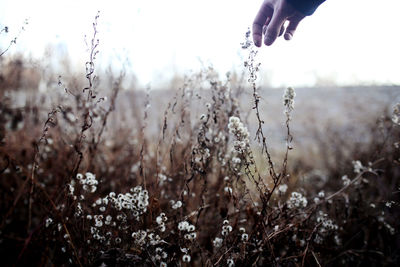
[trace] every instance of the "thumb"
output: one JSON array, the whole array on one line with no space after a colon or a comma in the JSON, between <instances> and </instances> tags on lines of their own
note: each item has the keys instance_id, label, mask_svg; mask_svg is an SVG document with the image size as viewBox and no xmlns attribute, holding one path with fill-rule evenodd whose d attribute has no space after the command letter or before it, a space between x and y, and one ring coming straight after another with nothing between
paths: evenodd
<instances>
[{"instance_id":1,"label":"thumb","mask_svg":"<svg viewBox=\"0 0 400 267\"><path fill-rule=\"evenodd\" d=\"M278 10L275 10L270 23L269 24L266 30L264 42L266 46L272 45L278 36L282 28L285 21L285 18L280 11L280 9L276 9Z\"/></svg>"}]
</instances>

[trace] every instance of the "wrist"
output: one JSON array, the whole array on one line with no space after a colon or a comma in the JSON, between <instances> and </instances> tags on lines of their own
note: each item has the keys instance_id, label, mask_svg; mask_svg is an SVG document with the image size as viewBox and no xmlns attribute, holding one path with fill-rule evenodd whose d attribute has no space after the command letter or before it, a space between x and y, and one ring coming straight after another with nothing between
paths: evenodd
<instances>
[{"instance_id":1,"label":"wrist","mask_svg":"<svg viewBox=\"0 0 400 267\"><path fill-rule=\"evenodd\" d=\"M326 0L284 0L286 1L290 4L298 11L307 16L309 16L313 14L320 4L321 4Z\"/></svg>"}]
</instances>

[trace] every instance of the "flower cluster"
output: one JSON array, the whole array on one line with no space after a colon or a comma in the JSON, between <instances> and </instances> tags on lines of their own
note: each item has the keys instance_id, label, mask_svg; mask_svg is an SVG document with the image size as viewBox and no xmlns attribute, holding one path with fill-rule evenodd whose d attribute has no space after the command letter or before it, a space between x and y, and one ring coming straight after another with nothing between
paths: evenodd
<instances>
[{"instance_id":1,"label":"flower cluster","mask_svg":"<svg viewBox=\"0 0 400 267\"><path fill-rule=\"evenodd\" d=\"M145 245L146 243L147 232L143 230L138 230L140 231L134 232L132 234L132 238L134 239L134 243L139 246L141 247Z\"/></svg>"},{"instance_id":2,"label":"flower cluster","mask_svg":"<svg viewBox=\"0 0 400 267\"><path fill-rule=\"evenodd\" d=\"M155 260L160 262L160 267L163 266L167 266L167 264L163 261L161 260L166 260L168 256L167 252L164 251L161 247L157 247L155 250L155 254L154 259Z\"/></svg>"},{"instance_id":3,"label":"flower cluster","mask_svg":"<svg viewBox=\"0 0 400 267\"><path fill-rule=\"evenodd\" d=\"M181 208L183 204L182 201L179 200L175 202L174 200L171 200L170 203L172 205L172 209L176 210L177 209Z\"/></svg>"},{"instance_id":4,"label":"flower cluster","mask_svg":"<svg viewBox=\"0 0 400 267\"><path fill-rule=\"evenodd\" d=\"M352 161L354 169L355 174L356 173L360 173L364 168L364 167L360 161L358 160L354 161Z\"/></svg>"},{"instance_id":5,"label":"flower cluster","mask_svg":"<svg viewBox=\"0 0 400 267\"><path fill-rule=\"evenodd\" d=\"M322 201L320 200L325 198L325 192L323 191L321 191L317 194L319 195L314 198L314 202L315 204L319 204L319 203Z\"/></svg>"},{"instance_id":6,"label":"flower cluster","mask_svg":"<svg viewBox=\"0 0 400 267\"><path fill-rule=\"evenodd\" d=\"M222 233L222 236L227 236L231 231L232 233L232 226L230 225L228 220L224 220L223 223L221 235Z\"/></svg>"},{"instance_id":7,"label":"flower cluster","mask_svg":"<svg viewBox=\"0 0 400 267\"><path fill-rule=\"evenodd\" d=\"M207 147L199 147L196 154L197 154L194 159L195 163L200 164L203 162L204 162L211 156L210 151Z\"/></svg>"},{"instance_id":8,"label":"flower cluster","mask_svg":"<svg viewBox=\"0 0 400 267\"><path fill-rule=\"evenodd\" d=\"M319 211L317 218L317 222L322 224L319 232L322 233L333 230L337 230L338 228L338 227L332 220L328 218L328 214L325 213L321 211Z\"/></svg>"},{"instance_id":9,"label":"flower cluster","mask_svg":"<svg viewBox=\"0 0 400 267\"><path fill-rule=\"evenodd\" d=\"M96 177L93 173L87 172L86 173L84 178L83 174L78 173L76 177L76 178L82 186L82 189L86 192L93 193L97 190L98 180L97 182ZM68 185L68 192L71 197L72 195L75 201L78 197L76 196L75 195L75 191L76 181L72 178L70 182ZM82 194L80 197L81 201L82 199L83 201L84 197Z\"/></svg>"},{"instance_id":10,"label":"flower cluster","mask_svg":"<svg viewBox=\"0 0 400 267\"><path fill-rule=\"evenodd\" d=\"M291 196L287 202L288 207L291 209L296 208L304 208L307 206L308 202L306 198L300 193L296 192L292 192L291 195Z\"/></svg>"},{"instance_id":11,"label":"flower cluster","mask_svg":"<svg viewBox=\"0 0 400 267\"><path fill-rule=\"evenodd\" d=\"M340 227L334 223L334 221L328 218L328 214L324 213L323 211L319 211L316 220L320 225L318 232L315 237L314 240L315 243L320 244L324 241L324 237L325 237L330 233L336 230ZM333 238L336 243L340 243L340 239L337 235Z\"/></svg>"},{"instance_id":12,"label":"flower cluster","mask_svg":"<svg viewBox=\"0 0 400 267\"><path fill-rule=\"evenodd\" d=\"M286 109L285 108L285 113L288 117L290 113L294 108L294 99L296 95L296 94L293 88L292 87L288 87L285 91L283 97L283 103Z\"/></svg>"},{"instance_id":13,"label":"flower cluster","mask_svg":"<svg viewBox=\"0 0 400 267\"><path fill-rule=\"evenodd\" d=\"M351 182L351 180L347 177L349 176L346 175L342 176L341 180L342 180L344 186L348 186Z\"/></svg>"},{"instance_id":14,"label":"flower cluster","mask_svg":"<svg viewBox=\"0 0 400 267\"><path fill-rule=\"evenodd\" d=\"M123 209L132 211L133 216L139 221L139 216L147 211L147 207L149 204L149 200L148 191L144 189L140 186L135 187L130 189L131 193L120 194L116 197L114 192L111 192L108 196L108 198L116 209L119 211L123 210ZM103 203L104 201L106 199L103 199Z\"/></svg>"},{"instance_id":15,"label":"flower cluster","mask_svg":"<svg viewBox=\"0 0 400 267\"><path fill-rule=\"evenodd\" d=\"M249 134L248 130L243 124L238 117L233 116L229 118L228 128L230 132L231 133L235 136L237 140L234 142L234 146L237 152L243 153L249 149Z\"/></svg>"},{"instance_id":16,"label":"flower cluster","mask_svg":"<svg viewBox=\"0 0 400 267\"><path fill-rule=\"evenodd\" d=\"M248 235L246 232L245 228L241 227L240 226L239 232L241 232L241 240L244 242L248 241L249 236Z\"/></svg>"},{"instance_id":17,"label":"flower cluster","mask_svg":"<svg viewBox=\"0 0 400 267\"><path fill-rule=\"evenodd\" d=\"M102 227L103 225L103 217L104 219L103 215L95 215L93 216L95 223L95 227Z\"/></svg>"},{"instance_id":18,"label":"flower cluster","mask_svg":"<svg viewBox=\"0 0 400 267\"><path fill-rule=\"evenodd\" d=\"M167 176L161 173L159 175L158 173L159 186L163 186L166 182L168 182L172 181L172 179L167 177Z\"/></svg>"},{"instance_id":19,"label":"flower cluster","mask_svg":"<svg viewBox=\"0 0 400 267\"><path fill-rule=\"evenodd\" d=\"M106 237L100 234L99 226L98 225L102 224L101 219L103 218L96 218L101 222L96 221L96 226L94 227L90 227L90 231L94 239L99 241L100 242L104 242L106 239ZM101 214L100 216L102 216ZM88 241L90 241L89 239Z\"/></svg>"},{"instance_id":20,"label":"flower cluster","mask_svg":"<svg viewBox=\"0 0 400 267\"><path fill-rule=\"evenodd\" d=\"M195 230L195 226L186 221L181 221L183 222L179 222L178 227L179 231L186 232L184 231L188 232L184 235L184 238L188 240L193 241L197 236L196 232L194 232Z\"/></svg>"},{"instance_id":21,"label":"flower cluster","mask_svg":"<svg viewBox=\"0 0 400 267\"><path fill-rule=\"evenodd\" d=\"M85 179L82 174L78 173L76 177L81 185L82 185L83 190L87 192L93 193L96 191L98 183L94 174L89 172L86 172L85 177Z\"/></svg>"},{"instance_id":22,"label":"flower cluster","mask_svg":"<svg viewBox=\"0 0 400 267\"><path fill-rule=\"evenodd\" d=\"M161 232L165 232L166 228L165 223L167 221L167 217L166 217L165 213L161 213L156 219L156 223L157 223L159 227Z\"/></svg>"},{"instance_id":23,"label":"flower cluster","mask_svg":"<svg viewBox=\"0 0 400 267\"><path fill-rule=\"evenodd\" d=\"M394 106L393 110L392 119L393 123L397 124L395 125L400 125L400 103L398 103Z\"/></svg>"},{"instance_id":24,"label":"flower cluster","mask_svg":"<svg viewBox=\"0 0 400 267\"><path fill-rule=\"evenodd\" d=\"M251 45L252 47L253 43L250 38L251 33L250 29L248 29L245 35L245 41L241 43L242 49L248 49Z\"/></svg>"},{"instance_id":25,"label":"flower cluster","mask_svg":"<svg viewBox=\"0 0 400 267\"><path fill-rule=\"evenodd\" d=\"M223 242L223 239L218 237L216 237L213 241L213 243L214 247L218 248L222 246Z\"/></svg>"}]
</instances>

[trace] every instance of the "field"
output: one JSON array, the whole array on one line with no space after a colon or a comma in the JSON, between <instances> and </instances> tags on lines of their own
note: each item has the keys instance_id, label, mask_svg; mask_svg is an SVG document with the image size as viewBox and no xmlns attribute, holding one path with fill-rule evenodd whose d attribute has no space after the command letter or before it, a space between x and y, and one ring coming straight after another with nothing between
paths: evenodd
<instances>
[{"instance_id":1,"label":"field","mask_svg":"<svg viewBox=\"0 0 400 267\"><path fill-rule=\"evenodd\" d=\"M249 56L241 71L220 75L209 66L190 74L160 90L140 89L126 82L129 78L123 71L115 76L112 71L98 72L95 58L98 49L95 29L85 73L76 74L65 71L65 75L57 76L44 67L25 58L1 55L0 62L0 250L3 266L397 266L400 262L399 214L400 173L399 86L371 86L315 88L259 88L257 84L258 65L256 52L250 42L243 44Z\"/></svg>"}]
</instances>

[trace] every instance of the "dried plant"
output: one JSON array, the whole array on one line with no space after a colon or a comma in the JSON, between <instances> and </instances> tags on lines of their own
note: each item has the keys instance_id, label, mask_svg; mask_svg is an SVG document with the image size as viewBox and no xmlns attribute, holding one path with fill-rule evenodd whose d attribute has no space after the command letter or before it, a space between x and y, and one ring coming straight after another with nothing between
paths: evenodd
<instances>
[{"instance_id":1,"label":"dried plant","mask_svg":"<svg viewBox=\"0 0 400 267\"><path fill-rule=\"evenodd\" d=\"M61 92L55 104L45 105L44 101L29 109L15 109L10 100L0 102L1 113L0 180L0 250L6 265L158 266L346 266L354 264L373 266L391 266L399 263L398 235L400 154L399 147L398 107L369 127L372 137L363 150L357 145L335 146L335 159L328 157L330 134L338 141L339 134L327 132L316 139L326 151L321 152L318 159L326 164L326 179L304 160L305 156L289 158L289 152L294 150L291 123L294 106L295 91L290 87L283 92L284 135L286 143L281 157L273 153L262 115L263 98L257 85L257 51L250 40L248 32L242 46L249 54L245 64L246 71L236 84L230 72L222 79L211 66L185 77L181 86L174 91L124 91L125 71L118 76L109 75L107 86L99 80L95 65L99 48L97 14L93 24L93 35L88 46L89 58L85 66L85 85L59 77L58 88ZM252 111L249 118L239 104L248 88L244 77L249 77ZM44 99L53 97L47 92Z\"/></svg>"}]
</instances>

